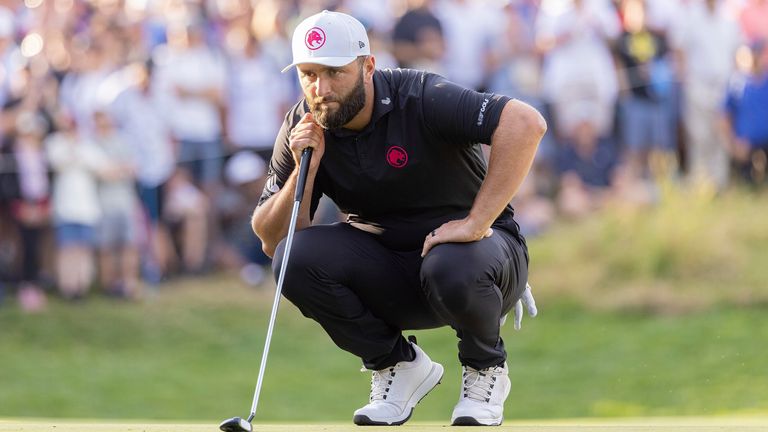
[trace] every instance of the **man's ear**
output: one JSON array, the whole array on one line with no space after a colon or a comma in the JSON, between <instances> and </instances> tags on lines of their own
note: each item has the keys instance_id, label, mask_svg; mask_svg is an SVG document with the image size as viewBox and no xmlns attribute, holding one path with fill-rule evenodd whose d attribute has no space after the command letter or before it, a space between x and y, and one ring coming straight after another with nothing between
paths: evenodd
<instances>
[{"instance_id":1,"label":"man's ear","mask_svg":"<svg viewBox=\"0 0 768 432\"><path fill-rule=\"evenodd\" d=\"M364 68L365 78L366 76L366 81L371 81L375 70L375 58L373 55L369 55L367 59L365 61Z\"/></svg>"}]
</instances>

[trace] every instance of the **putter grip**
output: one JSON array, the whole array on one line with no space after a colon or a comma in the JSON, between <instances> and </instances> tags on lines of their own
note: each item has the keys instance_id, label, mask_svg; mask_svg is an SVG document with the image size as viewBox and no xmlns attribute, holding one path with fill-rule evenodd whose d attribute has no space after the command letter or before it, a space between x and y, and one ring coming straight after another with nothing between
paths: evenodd
<instances>
[{"instance_id":1,"label":"putter grip","mask_svg":"<svg viewBox=\"0 0 768 432\"><path fill-rule=\"evenodd\" d=\"M310 147L306 147L303 151L301 156L298 181L296 187L294 200L300 202L303 198L304 191L313 149Z\"/></svg>"}]
</instances>

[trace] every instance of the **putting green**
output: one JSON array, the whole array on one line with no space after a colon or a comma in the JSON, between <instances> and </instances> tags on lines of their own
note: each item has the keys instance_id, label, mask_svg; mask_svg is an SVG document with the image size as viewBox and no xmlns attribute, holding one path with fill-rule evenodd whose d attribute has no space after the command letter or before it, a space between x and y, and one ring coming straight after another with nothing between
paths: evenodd
<instances>
[{"instance_id":1,"label":"putting green","mask_svg":"<svg viewBox=\"0 0 768 432\"><path fill-rule=\"evenodd\" d=\"M676 432L700 432L763 431L768 430L768 415L757 417L689 417L606 419L577 419L534 421L508 421L501 427L471 428L471 431L562 432L570 431L629 432L671 431ZM126 423L59 420L35 420L7 419L0 421L0 432L215 432L219 430L216 424L185 424L146 422L124 422ZM254 424L254 432L358 432L371 429L367 427L362 429L351 424L328 423L324 424ZM397 429L418 432L446 431L447 424L423 423L414 422Z\"/></svg>"}]
</instances>

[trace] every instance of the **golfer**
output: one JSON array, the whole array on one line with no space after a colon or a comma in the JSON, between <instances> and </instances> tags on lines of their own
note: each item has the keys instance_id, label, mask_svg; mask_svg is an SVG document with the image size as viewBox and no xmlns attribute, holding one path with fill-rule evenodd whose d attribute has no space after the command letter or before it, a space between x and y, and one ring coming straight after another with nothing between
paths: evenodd
<instances>
[{"instance_id":1,"label":"golfer","mask_svg":"<svg viewBox=\"0 0 768 432\"><path fill-rule=\"evenodd\" d=\"M529 170L546 125L539 112L522 102L499 95L480 93L458 86L437 75L417 70L377 70L363 24L347 14L324 11L300 22L292 37L293 62L283 72L295 67L305 97L286 114L269 167L267 183L251 220L267 254L276 257L273 267L278 274L291 213L301 151L310 146L313 151L282 292L305 316L317 321L339 347L360 358L372 375L369 403L356 411L352 420L359 425L398 425L408 421L416 404L439 383L444 371L414 341L403 338L403 330L452 326L458 337L458 357L464 371L462 390L450 422L455 425L501 425L503 406L510 389L506 352L500 334L500 323L526 290L528 252L509 203ZM312 226L311 221L323 193L333 200L347 217L346 222ZM479 143L491 144L487 165Z\"/></svg>"}]
</instances>

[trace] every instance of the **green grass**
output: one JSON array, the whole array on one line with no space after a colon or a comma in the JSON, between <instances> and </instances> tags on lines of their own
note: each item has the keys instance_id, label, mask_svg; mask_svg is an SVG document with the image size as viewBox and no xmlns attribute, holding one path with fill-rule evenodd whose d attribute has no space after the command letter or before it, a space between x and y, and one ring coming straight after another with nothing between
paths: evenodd
<instances>
[{"instance_id":1,"label":"green grass","mask_svg":"<svg viewBox=\"0 0 768 432\"><path fill-rule=\"evenodd\" d=\"M647 431L701 432L764 431L768 425L768 417L753 416L726 417L682 417L644 418L600 419L568 419L556 421L507 421L500 427L481 427L471 429L475 431L493 431L538 432L542 431L557 432L590 431L612 432ZM0 420L0 432L189 432L207 432L218 430L216 424L207 423L193 423L177 424L166 422L111 422L44 420ZM361 430L350 422L313 424L299 423L272 423L254 422L253 427L255 432L350 432ZM411 421L399 429L415 432L433 432L444 431L446 427L445 423ZM371 427L370 430L379 430L383 428Z\"/></svg>"},{"instance_id":2,"label":"green grass","mask_svg":"<svg viewBox=\"0 0 768 432\"><path fill-rule=\"evenodd\" d=\"M532 279L541 311L537 319L526 318L520 333L507 326L502 330L508 350L513 389L506 408L506 419L547 419L585 417L768 414L768 315L765 307L768 296L768 204L764 196L741 193L713 200L682 196L653 210L631 211L617 209L583 222L558 226L544 237L531 239ZM98 298L76 305L53 302L45 314L25 315L10 303L0 307L0 417L22 417L215 421L249 412L272 300L272 291L244 289L235 278L222 276L168 283L156 298L141 304L125 304ZM317 325L305 319L285 300L277 321L258 416L259 421L294 422L349 422L352 411L366 402L370 375L359 372L359 360L337 349ZM423 401L413 416L415 421L446 422L458 395L459 374L455 337L449 329L415 332L421 345L447 369L442 385Z\"/></svg>"},{"instance_id":3,"label":"green grass","mask_svg":"<svg viewBox=\"0 0 768 432\"><path fill-rule=\"evenodd\" d=\"M130 418L208 420L248 414L270 307L269 295L246 291L231 280L209 280L173 287L157 301L146 305L127 305L101 300L78 306L54 304L46 315L28 316L7 308L0 311L0 416L25 417ZM601 416L696 415L768 411L768 371L764 365L768 354L768 316L763 308L719 308L689 315L658 317L641 314L595 312L564 304L542 303L540 317L525 320L521 333L504 327L514 390L507 404L507 419ZM258 419L265 421L339 421L349 419L352 411L366 401L369 375L357 372L360 361L336 349L318 327L304 318L285 301L275 331ZM459 374L455 351L455 336L446 329L416 332L422 346L447 367L443 384L424 400L414 416L416 420L446 420L458 394Z\"/></svg>"}]
</instances>

